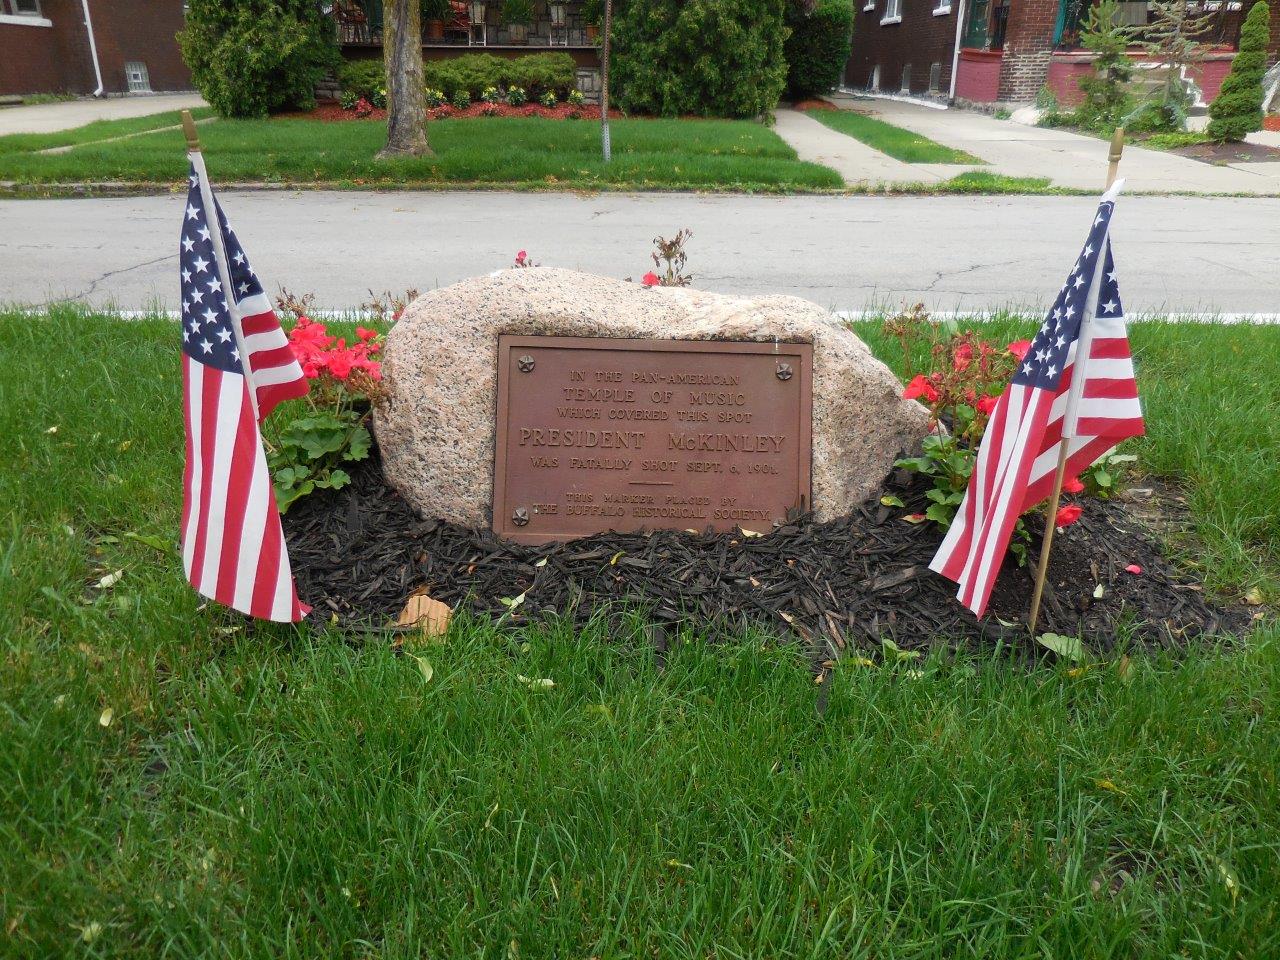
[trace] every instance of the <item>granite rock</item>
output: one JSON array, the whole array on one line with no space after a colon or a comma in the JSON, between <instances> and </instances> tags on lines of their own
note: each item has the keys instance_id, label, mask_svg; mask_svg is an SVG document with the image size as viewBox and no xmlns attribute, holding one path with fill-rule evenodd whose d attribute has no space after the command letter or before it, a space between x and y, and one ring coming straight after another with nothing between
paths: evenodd
<instances>
[{"instance_id":1,"label":"granite rock","mask_svg":"<svg viewBox=\"0 0 1280 960\"><path fill-rule=\"evenodd\" d=\"M507 270L438 289L416 298L387 336L383 372L391 396L373 418L387 478L423 516L483 526L491 521L496 409L498 340L500 334L663 339L773 341L813 344L813 395L812 489L814 509L822 520L846 514L879 488L898 456L916 449L929 428L927 411L916 402L901 399L902 384L865 344L827 311L808 301L790 296L734 297L684 288L656 288L568 270L537 268Z\"/></svg>"}]
</instances>

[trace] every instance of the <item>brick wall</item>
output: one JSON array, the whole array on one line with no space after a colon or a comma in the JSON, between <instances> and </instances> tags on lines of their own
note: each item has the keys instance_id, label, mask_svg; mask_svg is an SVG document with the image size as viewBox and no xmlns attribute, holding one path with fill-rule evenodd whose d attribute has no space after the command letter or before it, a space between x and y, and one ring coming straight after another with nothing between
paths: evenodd
<instances>
[{"instance_id":1,"label":"brick wall","mask_svg":"<svg viewBox=\"0 0 1280 960\"><path fill-rule=\"evenodd\" d=\"M91 94L96 84L80 0L41 0L41 11L52 26L0 23L0 94L64 93ZM124 62L137 59L147 65L153 91L192 89L190 74L182 60L174 35L183 27L183 0L91 0L90 9L105 93L127 92Z\"/></svg>"},{"instance_id":2,"label":"brick wall","mask_svg":"<svg viewBox=\"0 0 1280 960\"><path fill-rule=\"evenodd\" d=\"M999 101L1016 103L1033 101L1047 79L1058 12L1058 0L1012 0L1007 23L999 87L997 97Z\"/></svg>"},{"instance_id":3,"label":"brick wall","mask_svg":"<svg viewBox=\"0 0 1280 960\"><path fill-rule=\"evenodd\" d=\"M152 91L188 90L192 88L190 72L182 59L175 36L184 26L183 0L91 0L90 5L104 85L108 93L122 93L128 90L124 67L127 61L140 61L147 66Z\"/></svg>"},{"instance_id":4,"label":"brick wall","mask_svg":"<svg viewBox=\"0 0 1280 960\"><path fill-rule=\"evenodd\" d=\"M875 68L879 66L879 90L888 93L901 92L904 67L910 65L909 90L916 94L929 94L932 64L939 64L937 92L944 96L949 92L952 60L959 0L952 0L951 12L939 15L934 13L938 0L902 0L902 20L898 23L881 25L888 0L875 0L874 6L868 10L865 0L855 0L855 24L851 54L844 71L844 84L857 89L871 88Z\"/></svg>"}]
</instances>

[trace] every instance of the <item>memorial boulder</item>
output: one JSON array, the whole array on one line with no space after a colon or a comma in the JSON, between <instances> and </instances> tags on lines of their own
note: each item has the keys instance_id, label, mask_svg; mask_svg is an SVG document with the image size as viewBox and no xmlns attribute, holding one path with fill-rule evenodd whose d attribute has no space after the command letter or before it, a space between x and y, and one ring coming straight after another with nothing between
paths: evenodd
<instances>
[{"instance_id":1,"label":"memorial boulder","mask_svg":"<svg viewBox=\"0 0 1280 960\"><path fill-rule=\"evenodd\" d=\"M897 457L915 450L930 427L924 407L901 398L901 384L856 335L818 305L791 296L735 297L682 288L654 288L566 270L514 269L435 290L415 300L387 336L383 372L389 396L374 417L386 478L421 515L472 525L492 524L499 533L533 543L611 529L698 528L766 530L790 508L813 509L821 519L845 515L879 489Z\"/></svg>"}]
</instances>

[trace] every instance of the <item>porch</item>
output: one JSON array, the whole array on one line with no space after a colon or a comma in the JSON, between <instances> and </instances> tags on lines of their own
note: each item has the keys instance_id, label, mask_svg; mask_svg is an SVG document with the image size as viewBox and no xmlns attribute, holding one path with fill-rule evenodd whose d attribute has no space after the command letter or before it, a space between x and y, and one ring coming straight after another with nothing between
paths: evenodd
<instances>
[{"instance_id":1,"label":"porch","mask_svg":"<svg viewBox=\"0 0 1280 960\"><path fill-rule=\"evenodd\" d=\"M448 0L441 8L447 7L448 15L440 19L424 17L422 44L427 59L447 57L461 51L498 53L555 50L570 52L580 64L597 62L597 27L592 14L593 0L535 0L528 23L513 22L514 18L504 15L504 0ZM336 0L330 9L339 43L349 58L360 58L361 51L382 47L382 0Z\"/></svg>"}]
</instances>

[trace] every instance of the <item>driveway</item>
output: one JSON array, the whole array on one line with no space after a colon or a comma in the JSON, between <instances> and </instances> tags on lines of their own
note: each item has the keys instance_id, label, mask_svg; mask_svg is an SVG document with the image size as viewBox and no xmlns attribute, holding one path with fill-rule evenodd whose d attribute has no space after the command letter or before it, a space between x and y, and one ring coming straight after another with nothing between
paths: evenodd
<instances>
[{"instance_id":1,"label":"driveway","mask_svg":"<svg viewBox=\"0 0 1280 960\"><path fill-rule=\"evenodd\" d=\"M919 133L945 146L965 151L988 162L990 171L1015 177L1047 178L1056 186L1101 191L1106 176L1108 144L1105 140L1057 129L1035 127L995 118L979 112L959 109L941 110L906 101L839 96L830 99L842 108L869 112L894 125ZM1180 192L1267 195L1280 195L1280 162L1242 163L1216 166L1169 153L1128 145L1120 165L1128 194ZM915 180L929 181L927 169Z\"/></svg>"},{"instance_id":2,"label":"driveway","mask_svg":"<svg viewBox=\"0 0 1280 960\"><path fill-rule=\"evenodd\" d=\"M540 194L489 192L222 192L222 204L270 292L283 285L297 293L315 292L320 308L348 310L367 300L367 290L427 289L507 266L521 247L546 265L581 269L617 277L638 277L650 268L651 238L690 227L689 267L699 288L741 294L792 293L831 308L852 310L919 301L939 310L980 310L1007 306L1042 311L1062 284L1092 217L1093 199L1085 197L703 196L691 194ZM176 305L177 237L184 197L174 195L115 199L0 200L0 301L42 304L61 298L131 309ZM1130 312L1280 312L1280 198L1124 197L1115 218L1116 255L1124 301Z\"/></svg>"},{"instance_id":3,"label":"driveway","mask_svg":"<svg viewBox=\"0 0 1280 960\"><path fill-rule=\"evenodd\" d=\"M201 96L195 93L136 95L95 99L84 99L46 104L0 108L0 136L17 133L48 133L77 127L99 120L111 120L143 116L180 109L190 109L207 105Z\"/></svg>"}]
</instances>

